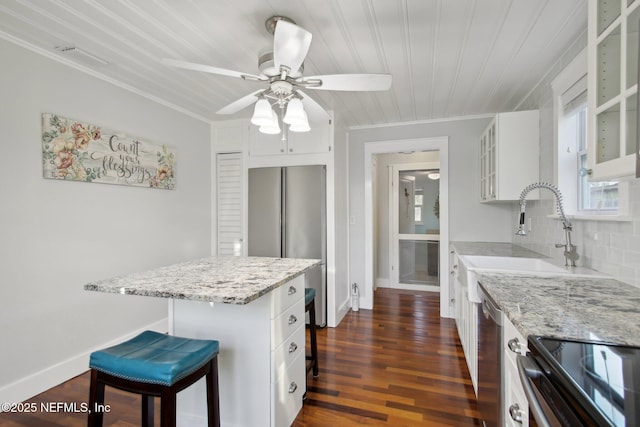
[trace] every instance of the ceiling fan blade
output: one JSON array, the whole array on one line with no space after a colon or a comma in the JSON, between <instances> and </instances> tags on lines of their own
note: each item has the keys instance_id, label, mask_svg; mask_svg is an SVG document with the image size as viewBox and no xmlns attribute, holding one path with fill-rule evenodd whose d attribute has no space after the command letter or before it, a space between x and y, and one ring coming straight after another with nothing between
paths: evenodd
<instances>
[{"instance_id":1,"label":"ceiling fan blade","mask_svg":"<svg viewBox=\"0 0 640 427\"><path fill-rule=\"evenodd\" d=\"M290 70L290 74L296 72L301 67L308 52L311 42L312 34L306 30L296 25L284 20L279 20L276 25L274 36L274 65L277 70L280 70L281 66L287 66Z\"/></svg>"},{"instance_id":2,"label":"ceiling fan blade","mask_svg":"<svg viewBox=\"0 0 640 427\"><path fill-rule=\"evenodd\" d=\"M262 89L251 93L229 104L216 112L216 114L226 115L235 113L249 106L254 103L258 100L258 94L264 91Z\"/></svg>"},{"instance_id":3,"label":"ceiling fan blade","mask_svg":"<svg viewBox=\"0 0 640 427\"><path fill-rule=\"evenodd\" d=\"M309 121L314 122L326 121L331 119L330 115L329 115L325 109L312 98L300 90L295 90L302 98L303 107L307 114Z\"/></svg>"},{"instance_id":4,"label":"ceiling fan blade","mask_svg":"<svg viewBox=\"0 0 640 427\"><path fill-rule=\"evenodd\" d=\"M302 82L313 80L320 80L322 83L318 86L310 85L305 87L306 89L323 90L348 91L382 91L390 89L392 82L392 76L388 74L337 74L333 75L322 75L305 77Z\"/></svg>"},{"instance_id":5,"label":"ceiling fan blade","mask_svg":"<svg viewBox=\"0 0 640 427\"><path fill-rule=\"evenodd\" d=\"M240 72L201 64L172 59L165 58L162 59L162 63L169 66L185 69L232 77L241 78L245 80L260 80L262 81L267 80L266 77L258 76Z\"/></svg>"}]
</instances>

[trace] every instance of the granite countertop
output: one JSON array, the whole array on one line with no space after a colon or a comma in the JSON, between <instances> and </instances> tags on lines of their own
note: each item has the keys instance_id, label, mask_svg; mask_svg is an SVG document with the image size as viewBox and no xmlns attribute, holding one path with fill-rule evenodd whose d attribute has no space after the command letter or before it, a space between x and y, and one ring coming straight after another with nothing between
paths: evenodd
<instances>
[{"instance_id":1,"label":"granite countertop","mask_svg":"<svg viewBox=\"0 0 640 427\"><path fill-rule=\"evenodd\" d=\"M204 258L180 263L144 272L125 275L89 283L84 286L85 290L122 294L236 304L247 304L265 294L320 264L321 260L311 259L221 256Z\"/></svg>"},{"instance_id":2,"label":"granite countertop","mask_svg":"<svg viewBox=\"0 0 640 427\"><path fill-rule=\"evenodd\" d=\"M541 335L561 338L594 340L627 345L640 346L640 288L609 278L544 274L532 274L504 272L475 271L476 277L490 296L524 337L531 335ZM451 242L458 255L510 256L515 257L548 258L543 255L509 243L461 242Z\"/></svg>"},{"instance_id":3,"label":"granite countertop","mask_svg":"<svg viewBox=\"0 0 640 427\"><path fill-rule=\"evenodd\" d=\"M478 272L477 277L482 286L514 325L525 338L529 335L541 335L561 338L595 340L635 346L640 346L640 288L612 279L558 276L539 276L533 275Z\"/></svg>"}]
</instances>

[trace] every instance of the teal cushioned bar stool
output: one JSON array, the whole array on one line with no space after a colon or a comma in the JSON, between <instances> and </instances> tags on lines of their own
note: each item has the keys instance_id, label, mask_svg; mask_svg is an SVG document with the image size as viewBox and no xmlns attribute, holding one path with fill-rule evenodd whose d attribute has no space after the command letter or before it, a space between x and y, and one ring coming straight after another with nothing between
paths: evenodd
<instances>
[{"instance_id":1,"label":"teal cushioned bar stool","mask_svg":"<svg viewBox=\"0 0 640 427\"><path fill-rule=\"evenodd\" d=\"M318 363L318 356L317 345L316 328L315 305L315 299L316 291L312 288L305 288L305 311L309 313L309 319L310 321L308 326L310 330L310 338L311 356L306 356L307 364L307 375L310 370L313 370L313 376L317 378L319 374Z\"/></svg>"},{"instance_id":2,"label":"teal cushioned bar stool","mask_svg":"<svg viewBox=\"0 0 640 427\"><path fill-rule=\"evenodd\" d=\"M154 425L154 396L159 396L161 400L161 427L176 427L176 394L206 375L208 427L220 427L217 355L219 351L219 341L182 338L151 331L146 331L131 339L118 345L94 352L90 355L91 380L90 389L89 408L104 407L104 399L105 385L142 395L142 426L150 427ZM90 411L88 418L88 427L102 426L103 418L103 411Z\"/></svg>"}]
</instances>

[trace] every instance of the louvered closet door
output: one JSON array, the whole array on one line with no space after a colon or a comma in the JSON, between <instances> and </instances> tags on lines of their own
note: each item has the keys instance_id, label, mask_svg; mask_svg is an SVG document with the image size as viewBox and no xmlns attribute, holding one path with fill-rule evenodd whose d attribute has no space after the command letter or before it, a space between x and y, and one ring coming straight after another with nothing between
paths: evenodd
<instances>
[{"instance_id":1,"label":"louvered closet door","mask_svg":"<svg viewBox=\"0 0 640 427\"><path fill-rule=\"evenodd\" d=\"M230 255L241 256L243 252L242 207L242 158L241 153L219 153L216 158L216 183L217 205L217 255Z\"/></svg>"}]
</instances>

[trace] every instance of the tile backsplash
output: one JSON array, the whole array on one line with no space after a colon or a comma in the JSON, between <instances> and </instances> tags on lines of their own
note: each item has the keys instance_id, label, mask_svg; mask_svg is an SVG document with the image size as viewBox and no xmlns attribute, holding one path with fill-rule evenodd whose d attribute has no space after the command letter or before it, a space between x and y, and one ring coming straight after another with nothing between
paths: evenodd
<instances>
[{"instance_id":1,"label":"tile backsplash","mask_svg":"<svg viewBox=\"0 0 640 427\"><path fill-rule=\"evenodd\" d=\"M634 214L630 221L612 221L571 219L573 230L571 235L580 257L576 264L608 274L621 281L640 286L640 216ZM527 248L564 262L563 248L556 248L555 244L564 243L564 233L560 219L549 217L555 210L555 200L527 201L527 209L526 216L531 219L531 230L526 237L515 236L516 221L518 210L514 208L514 219L513 224L514 234L513 243ZM640 182L636 181L631 184L630 192L633 200L640 200ZM633 210L638 213L638 208Z\"/></svg>"}]
</instances>

